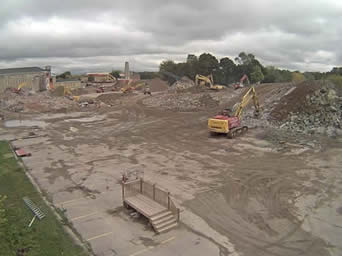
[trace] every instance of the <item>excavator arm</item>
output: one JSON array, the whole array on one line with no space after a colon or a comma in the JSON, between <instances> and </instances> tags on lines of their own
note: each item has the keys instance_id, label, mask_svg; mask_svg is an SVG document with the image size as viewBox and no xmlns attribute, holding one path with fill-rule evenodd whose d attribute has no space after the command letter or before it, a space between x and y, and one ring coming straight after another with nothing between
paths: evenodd
<instances>
[{"instance_id":1,"label":"excavator arm","mask_svg":"<svg viewBox=\"0 0 342 256\"><path fill-rule=\"evenodd\" d=\"M20 93L22 88L27 85L26 82L23 82L19 84L17 88L12 88L12 90L11 88L12 92L19 94Z\"/></svg>"},{"instance_id":2,"label":"excavator arm","mask_svg":"<svg viewBox=\"0 0 342 256\"><path fill-rule=\"evenodd\" d=\"M212 75L206 76L201 75L197 74L195 78L195 83L197 86L201 84L200 81L204 81L205 83L209 84L209 87L212 88L213 86L213 77Z\"/></svg>"},{"instance_id":3,"label":"excavator arm","mask_svg":"<svg viewBox=\"0 0 342 256\"><path fill-rule=\"evenodd\" d=\"M24 82L20 84L19 85L17 89L18 91L21 90L25 85L26 87L26 82Z\"/></svg>"},{"instance_id":4,"label":"excavator arm","mask_svg":"<svg viewBox=\"0 0 342 256\"><path fill-rule=\"evenodd\" d=\"M253 85L246 93L243 97L236 110L234 116L239 117L237 118L241 119L242 113L244 109L250 101L252 99L253 99L255 110L255 114L256 116L259 115L260 107L257 95L256 96L256 91Z\"/></svg>"}]
</instances>

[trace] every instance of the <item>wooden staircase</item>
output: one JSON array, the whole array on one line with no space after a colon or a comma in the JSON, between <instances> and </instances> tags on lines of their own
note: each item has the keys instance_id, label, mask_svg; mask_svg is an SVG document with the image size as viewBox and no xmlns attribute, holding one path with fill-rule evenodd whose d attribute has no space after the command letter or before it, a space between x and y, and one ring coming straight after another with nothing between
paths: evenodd
<instances>
[{"instance_id":1,"label":"wooden staircase","mask_svg":"<svg viewBox=\"0 0 342 256\"><path fill-rule=\"evenodd\" d=\"M175 204L170 197L170 193L159 188L154 184L147 182L142 179L129 182L122 182L122 193L123 203L125 207L130 207L134 209L141 214L147 218L152 226L156 233L161 233L166 232L178 225L180 217L180 210Z\"/></svg>"},{"instance_id":2,"label":"wooden staircase","mask_svg":"<svg viewBox=\"0 0 342 256\"><path fill-rule=\"evenodd\" d=\"M167 210L160 213L158 213L150 217L150 220L152 225L154 229L158 234L169 231L170 230L178 225L178 223L175 217L172 213L171 211Z\"/></svg>"}]
</instances>

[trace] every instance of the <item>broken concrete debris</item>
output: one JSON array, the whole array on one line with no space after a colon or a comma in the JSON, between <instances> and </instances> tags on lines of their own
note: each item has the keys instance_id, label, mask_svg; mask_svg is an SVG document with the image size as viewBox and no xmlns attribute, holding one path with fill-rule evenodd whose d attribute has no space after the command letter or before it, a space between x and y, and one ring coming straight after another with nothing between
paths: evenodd
<instances>
[{"instance_id":1,"label":"broken concrete debris","mask_svg":"<svg viewBox=\"0 0 342 256\"><path fill-rule=\"evenodd\" d=\"M256 85L256 89L260 98L263 111L258 120L250 113L250 109L248 106L242 120L252 127L277 127L285 130L310 134L324 134L330 136L337 136L342 134L342 109L341 90L337 90L334 85L319 81L306 81L295 85L290 83L278 84L266 84ZM59 87L52 91L44 91L33 94L23 88L19 95L7 89L0 97L0 106L2 111L0 119L4 119L6 112L23 113L40 112L63 112L71 110L92 110L120 105L139 95L143 95L143 91L138 90L131 94L122 94L119 87L125 85L119 82L110 84L105 84L106 88L115 89L96 95L96 89L99 84L82 87L72 91L72 95L64 95L63 87ZM230 88L219 92L197 87L193 81L188 78L184 77L170 86L158 78L147 80L141 80L154 92L159 92L151 97L143 97L142 102L146 106L162 108L173 111L187 112L210 111L210 115L220 109L233 107L247 88L236 91ZM136 84L141 82L135 80Z\"/></svg>"},{"instance_id":2,"label":"broken concrete debris","mask_svg":"<svg viewBox=\"0 0 342 256\"><path fill-rule=\"evenodd\" d=\"M342 98L338 96L336 91L332 88L327 86L323 86L322 88L318 89L311 95L307 95L303 104L303 110L295 113L291 112L287 121L280 126L282 128L295 131L307 133L311 133L324 134L330 136L342 135L342 125L341 121L342 113Z\"/></svg>"},{"instance_id":3,"label":"broken concrete debris","mask_svg":"<svg viewBox=\"0 0 342 256\"><path fill-rule=\"evenodd\" d=\"M194 81L193 81L187 77L183 77L183 78L179 80L174 83L169 87L169 91L180 91L184 90L189 89L195 86L195 85Z\"/></svg>"}]
</instances>

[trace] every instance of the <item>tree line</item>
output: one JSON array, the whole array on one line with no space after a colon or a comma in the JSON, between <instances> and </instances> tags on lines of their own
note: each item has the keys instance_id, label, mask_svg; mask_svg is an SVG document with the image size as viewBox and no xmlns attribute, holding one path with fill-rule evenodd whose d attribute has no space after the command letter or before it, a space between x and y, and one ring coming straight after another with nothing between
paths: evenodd
<instances>
[{"instance_id":1,"label":"tree line","mask_svg":"<svg viewBox=\"0 0 342 256\"><path fill-rule=\"evenodd\" d=\"M189 53L185 62L176 63L171 60L166 60L161 63L159 67L160 76L171 84L179 78L186 76L194 80L197 73L206 76L211 74L213 75L215 84L227 85L238 82L243 75L246 74L252 83L262 82L262 83L297 82L308 80L312 80L329 79L340 84L342 87L342 68L334 68L329 72L324 73L320 72L309 72L291 71L277 68L273 66L263 66L257 58L253 54L242 52L233 60L227 57L219 59L209 53L204 53L197 57L196 55Z\"/></svg>"}]
</instances>

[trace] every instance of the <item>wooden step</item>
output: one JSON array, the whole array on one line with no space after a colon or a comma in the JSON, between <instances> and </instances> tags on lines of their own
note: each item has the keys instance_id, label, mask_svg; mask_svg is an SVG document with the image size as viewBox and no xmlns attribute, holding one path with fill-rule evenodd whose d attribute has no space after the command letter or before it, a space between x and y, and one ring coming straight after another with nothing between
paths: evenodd
<instances>
[{"instance_id":1,"label":"wooden step","mask_svg":"<svg viewBox=\"0 0 342 256\"><path fill-rule=\"evenodd\" d=\"M161 218L165 217L169 215L172 215L172 212L167 210L165 211L152 216L152 217L149 219L153 222Z\"/></svg>"},{"instance_id":2,"label":"wooden step","mask_svg":"<svg viewBox=\"0 0 342 256\"><path fill-rule=\"evenodd\" d=\"M162 218L158 219L154 221L152 221L153 223L153 225L157 225L163 222L165 222L171 219L175 219L173 215L169 214L171 215L168 215Z\"/></svg>"},{"instance_id":3,"label":"wooden step","mask_svg":"<svg viewBox=\"0 0 342 256\"><path fill-rule=\"evenodd\" d=\"M158 233L161 233L166 232L177 226L177 223L175 222L171 224L164 227L155 231Z\"/></svg>"},{"instance_id":4,"label":"wooden step","mask_svg":"<svg viewBox=\"0 0 342 256\"><path fill-rule=\"evenodd\" d=\"M175 218L171 218L173 219L167 220L156 225L153 226L157 229L155 230L159 230L163 228L172 224L172 223L176 223L176 219Z\"/></svg>"}]
</instances>

